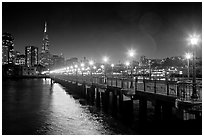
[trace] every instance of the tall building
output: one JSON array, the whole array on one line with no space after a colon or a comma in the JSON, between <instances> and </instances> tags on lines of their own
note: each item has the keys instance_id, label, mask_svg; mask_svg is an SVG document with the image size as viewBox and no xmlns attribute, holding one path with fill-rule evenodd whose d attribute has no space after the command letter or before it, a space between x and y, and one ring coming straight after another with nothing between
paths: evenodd
<instances>
[{"instance_id":1,"label":"tall building","mask_svg":"<svg viewBox=\"0 0 204 137\"><path fill-rule=\"evenodd\" d=\"M42 50L40 54L39 55L39 64L40 64L45 67L50 68L51 63L52 65L52 59L51 61L52 56L49 51L49 42L47 30L47 24L45 21L45 26L44 30L43 41Z\"/></svg>"},{"instance_id":2,"label":"tall building","mask_svg":"<svg viewBox=\"0 0 204 137\"><path fill-rule=\"evenodd\" d=\"M2 64L10 64L14 63L15 56L14 53L14 39L12 35L6 32L4 34L3 32L2 39Z\"/></svg>"},{"instance_id":3,"label":"tall building","mask_svg":"<svg viewBox=\"0 0 204 137\"><path fill-rule=\"evenodd\" d=\"M26 66L31 67L35 65L38 65L38 48L33 46L26 46L25 49L25 62Z\"/></svg>"},{"instance_id":4,"label":"tall building","mask_svg":"<svg viewBox=\"0 0 204 137\"><path fill-rule=\"evenodd\" d=\"M47 22L45 22L44 34L43 39L42 51L43 53L48 52L49 52L49 41L47 31Z\"/></svg>"}]
</instances>

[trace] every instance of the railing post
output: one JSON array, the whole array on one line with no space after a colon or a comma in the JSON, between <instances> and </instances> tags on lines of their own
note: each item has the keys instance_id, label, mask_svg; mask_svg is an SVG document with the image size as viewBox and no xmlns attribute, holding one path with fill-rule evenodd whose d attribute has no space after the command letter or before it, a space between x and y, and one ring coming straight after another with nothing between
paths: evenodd
<instances>
[{"instance_id":1,"label":"railing post","mask_svg":"<svg viewBox=\"0 0 204 137\"><path fill-rule=\"evenodd\" d=\"M135 82L135 91L137 91L137 85L138 79L136 75Z\"/></svg>"},{"instance_id":2,"label":"railing post","mask_svg":"<svg viewBox=\"0 0 204 137\"><path fill-rule=\"evenodd\" d=\"M167 91L167 95L169 95L169 84L168 79L166 79L166 83Z\"/></svg>"},{"instance_id":3,"label":"railing post","mask_svg":"<svg viewBox=\"0 0 204 137\"><path fill-rule=\"evenodd\" d=\"M154 81L154 92L156 95L156 78Z\"/></svg>"},{"instance_id":4,"label":"railing post","mask_svg":"<svg viewBox=\"0 0 204 137\"><path fill-rule=\"evenodd\" d=\"M180 94L179 91L180 93L179 88L179 84L176 84L177 88L176 87L177 91L177 98L180 98Z\"/></svg>"},{"instance_id":5,"label":"railing post","mask_svg":"<svg viewBox=\"0 0 204 137\"><path fill-rule=\"evenodd\" d=\"M143 79L144 91L146 91L146 82L143 76Z\"/></svg>"},{"instance_id":6,"label":"railing post","mask_svg":"<svg viewBox=\"0 0 204 137\"><path fill-rule=\"evenodd\" d=\"M129 82L127 78L126 80L127 86L127 90L129 87Z\"/></svg>"},{"instance_id":7,"label":"railing post","mask_svg":"<svg viewBox=\"0 0 204 137\"><path fill-rule=\"evenodd\" d=\"M123 90L124 86L123 77L122 79L121 77L121 87Z\"/></svg>"},{"instance_id":8,"label":"railing post","mask_svg":"<svg viewBox=\"0 0 204 137\"><path fill-rule=\"evenodd\" d=\"M99 88L96 88L96 106L99 107L100 107L100 99L101 101L100 96Z\"/></svg>"}]
</instances>

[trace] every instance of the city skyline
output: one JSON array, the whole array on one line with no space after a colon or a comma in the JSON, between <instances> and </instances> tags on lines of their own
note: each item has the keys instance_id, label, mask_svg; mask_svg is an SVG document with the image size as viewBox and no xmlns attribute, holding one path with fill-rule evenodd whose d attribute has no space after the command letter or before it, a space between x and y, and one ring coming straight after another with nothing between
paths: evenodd
<instances>
[{"instance_id":1,"label":"city skyline","mask_svg":"<svg viewBox=\"0 0 204 137\"><path fill-rule=\"evenodd\" d=\"M49 36L50 47L50 52L53 54L63 54L65 58L77 57L81 59L85 57L101 62L103 56L105 55L109 57L112 62L125 61L127 57L126 53L128 49L132 48L136 50L136 55L135 59L139 59L143 54L149 58L162 58L174 56L183 56L185 52L189 51L190 47L187 42L186 39L190 33L196 32L201 35L201 10L201 3L141 3L137 2L129 4L130 3L39 3L9 3L3 2L3 6L2 31L11 33L15 37L14 45L15 43L14 49L21 52L24 51L25 46L32 45L41 49L44 27L44 23L47 22L47 32ZM197 55L202 56L200 45L197 49Z\"/></svg>"}]
</instances>

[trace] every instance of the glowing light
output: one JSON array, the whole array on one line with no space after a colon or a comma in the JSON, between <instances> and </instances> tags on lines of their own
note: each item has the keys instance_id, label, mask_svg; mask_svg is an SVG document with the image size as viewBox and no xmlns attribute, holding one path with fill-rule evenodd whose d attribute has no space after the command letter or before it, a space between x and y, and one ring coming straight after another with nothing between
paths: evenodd
<instances>
[{"instance_id":1,"label":"glowing light","mask_svg":"<svg viewBox=\"0 0 204 137\"><path fill-rule=\"evenodd\" d=\"M93 59L92 61L91 59L89 62L89 66L90 64L92 66L94 63Z\"/></svg>"},{"instance_id":2,"label":"glowing light","mask_svg":"<svg viewBox=\"0 0 204 137\"><path fill-rule=\"evenodd\" d=\"M191 34L191 36L190 34L188 40L190 45L195 46L193 45L198 45L198 44L200 41L200 35L195 34Z\"/></svg>"},{"instance_id":3,"label":"glowing light","mask_svg":"<svg viewBox=\"0 0 204 137\"><path fill-rule=\"evenodd\" d=\"M130 57L134 57L135 55L135 50L133 49L129 49L128 52L128 56Z\"/></svg>"},{"instance_id":4,"label":"glowing light","mask_svg":"<svg viewBox=\"0 0 204 137\"><path fill-rule=\"evenodd\" d=\"M125 63L126 66L129 66L130 64L129 60L128 62L127 60Z\"/></svg>"},{"instance_id":5,"label":"glowing light","mask_svg":"<svg viewBox=\"0 0 204 137\"><path fill-rule=\"evenodd\" d=\"M84 67L84 63L81 63L81 67Z\"/></svg>"},{"instance_id":6,"label":"glowing light","mask_svg":"<svg viewBox=\"0 0 204 137\"><path fill-rule=\"evenodd\" d=\"M101 65L101 68L104 69L104 65Z\"/></svg>"},{"instance_id":7,"label":"glowing light","mask_svg":"<svg viewBox=\"0 0 204 137\"><path fill-rule=\"evenodd\" d=\"M93 69L96 69L96 66L93 66Z\"/></svg>"},{"instance_id":8,"label":"glowing light","mask_svg":"<svg viewBox=\"0 0 204 137\"><path fill-rule=\"evenodd\" d=\"M103 60L106 64L109 60L110 59L106 56L105 57L104 55Z\"/></svg>"},{"instance_id":9,"label":"glowing light","mask_svg":"<svg viewBox=\"0 0 204 137\"><path fill-rule=\"evenodd\" d=\"M185 55L186 59L191 59L192 58L192 54L190 53L186 53Z\"/></svg>"},{"instance_id":10,"label":"glowing light","mask_svg":"<svg viewBox=\"0 0 204 137\"><path fill-rule=\"evenodd\" d=\"M75 65L75 68L78 68L78 65Z\"/></svg>"},{"instance_id":11,"label":"glowing light","mask_svg":"<svg viewBox=\"0 0 204 137\"><path fill-rule=\"evenodd\" d=\"M114 66L114 64L111 64L112 69Z\"/></svg>"}]
</instances>

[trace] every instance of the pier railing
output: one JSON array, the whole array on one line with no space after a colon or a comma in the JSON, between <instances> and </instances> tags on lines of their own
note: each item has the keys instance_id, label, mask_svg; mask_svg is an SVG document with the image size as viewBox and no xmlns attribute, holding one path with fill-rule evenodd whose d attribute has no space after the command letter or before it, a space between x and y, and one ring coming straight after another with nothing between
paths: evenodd
<instances>
[{"instance_id":1,"label":"pier railing","mask_svg":"<svg viewBox=\"0 0 204 137\"><path fill-rule=\"evenodd\" d=\"M170 81L166 79L167 80L155 80L157 79L152 80L146 79L143 76L143 79L139 79L138 77L130 78L132 77L115 76L111 76L97 75L88 75L84 76L80 75L53 75L50 77L55 77L69 81L80 83L85 83L90 85L95 84L114 87L120 88L128 91L132 94L136 94L137 91L148 92L156 94L160 94L168 96L173 96L183 101L192 101L192 98L191 98L193 90L193 84L188 82L182 81ZM202 85L197 83L196 83L196 91L198 95L198 97L195 101L202 101Z\"/></svg>"}]
</instances>

